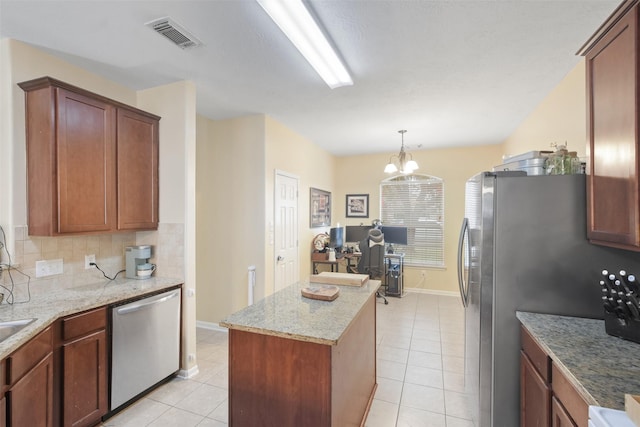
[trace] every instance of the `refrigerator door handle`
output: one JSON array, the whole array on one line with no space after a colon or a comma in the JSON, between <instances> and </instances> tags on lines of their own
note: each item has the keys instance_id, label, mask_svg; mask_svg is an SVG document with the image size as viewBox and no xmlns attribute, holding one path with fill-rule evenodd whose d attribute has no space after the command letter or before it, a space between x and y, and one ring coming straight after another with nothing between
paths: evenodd
<instances>
[{"instance_id":1,"label":"refrigerator door handle","mask_svg":"<svg viewBox=\"0 0 640 427\"><path fill-rule=\"evenodd\" d=\"M465 283L465 279L469 279L464 277L464 243L465 237L468 233L468 219L464 217L462 224L459 238L458 251L458 260L457 267L459 287L461 297L464 308L468 306L468 283ZM470 256L468 259L470 260Z\"/></svg>"}]
</instances>

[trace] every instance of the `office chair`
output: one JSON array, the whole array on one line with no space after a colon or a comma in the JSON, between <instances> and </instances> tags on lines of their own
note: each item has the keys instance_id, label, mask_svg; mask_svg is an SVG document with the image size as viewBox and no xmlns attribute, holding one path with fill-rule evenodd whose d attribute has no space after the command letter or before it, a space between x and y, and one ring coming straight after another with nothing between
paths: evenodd
<instances>
[{"instance_id":1,"label":"office chair","mask_svg":"<svg viewBox=\"0 0 640 427\"><path fill-rule=\"evenodd\" d=\"M369 275L370 279L381 279L384 275L385 271L384 258L385 249L384 236L381 230L375 228L370 230L367 237L360 242L360 247L361 255L357 267L357 273ZM375 296L383 299L385 304L388 304L386 297L381 294L378 289Z\"/></svg>"}]
</instances>

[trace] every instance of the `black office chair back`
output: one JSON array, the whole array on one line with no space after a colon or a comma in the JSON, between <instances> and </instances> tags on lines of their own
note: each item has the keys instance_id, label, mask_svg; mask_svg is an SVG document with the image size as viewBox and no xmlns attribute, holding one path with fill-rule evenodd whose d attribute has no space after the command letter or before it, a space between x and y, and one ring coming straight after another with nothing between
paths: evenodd
<instances>
[{"instance_id":1,"label":"black office chair back","mask_svg":"<svg viewBox=\"0 0 640 427\"><path fill-rule=\"evenodd\" d=\"M384 274L384 234L378 229L371 229L367 237L360 242L360 246L361 256L358 265L358 272L362 274L368 274L370 278L381 278Z\"/></svg>"}]
</instances>

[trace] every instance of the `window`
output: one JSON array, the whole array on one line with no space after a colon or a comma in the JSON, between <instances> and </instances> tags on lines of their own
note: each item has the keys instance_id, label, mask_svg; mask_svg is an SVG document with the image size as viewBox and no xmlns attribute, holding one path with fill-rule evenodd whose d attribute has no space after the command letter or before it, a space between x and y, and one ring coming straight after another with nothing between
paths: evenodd
<instances>
[{"instance_id":1,"label":"window","mask_svg":"<svg viewBox=\"0 0 640 427\"><path fill-rule=\"evenodd\" d=\"M444 186L441 178L425 175L412 174L398 176L384 180L381 184L381 220L384 226L405 226L408 230L408 246L394 245L396 252L405 252L405 263L410 265L430 267L444 267Z\"/></svg>"}]
</instances>

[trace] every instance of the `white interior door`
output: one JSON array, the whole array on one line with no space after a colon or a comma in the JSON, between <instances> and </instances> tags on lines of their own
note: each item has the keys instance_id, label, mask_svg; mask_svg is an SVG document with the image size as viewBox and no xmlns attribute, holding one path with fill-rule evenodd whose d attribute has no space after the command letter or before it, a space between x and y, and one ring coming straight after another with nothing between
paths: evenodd
<instances>
[{"instance_id":1,"label":"white interior door","mask_svg":"<svg viewBox=\"0 0 640 427\"><path fill-rule=\"evenodd\" d=\"M277 291L298 281L299 273L298 230L298 178L281 171L276 171L274 200L275 212L274 248L275 262L275 269L274 291Z\"/></svg>"}]
</instances>

